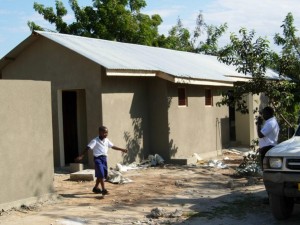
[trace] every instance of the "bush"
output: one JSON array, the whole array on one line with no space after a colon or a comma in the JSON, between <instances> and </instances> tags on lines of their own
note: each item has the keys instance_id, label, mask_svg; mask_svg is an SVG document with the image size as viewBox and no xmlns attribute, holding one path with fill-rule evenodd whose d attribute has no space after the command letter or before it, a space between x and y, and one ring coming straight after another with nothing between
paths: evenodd
<instances>
[{"instance_id":1,"label":"bush","mask_svg":"<svg viewBox=\"0 0 300 225\"><path fill-rule=\"evenodd\" d=\"M260 157L258 153L258 152L254 151L256 152L252 152L245 156L244 157L242 162L236 169L237 174L241 176L261 176Z\"/></svg>"}]
</instances>

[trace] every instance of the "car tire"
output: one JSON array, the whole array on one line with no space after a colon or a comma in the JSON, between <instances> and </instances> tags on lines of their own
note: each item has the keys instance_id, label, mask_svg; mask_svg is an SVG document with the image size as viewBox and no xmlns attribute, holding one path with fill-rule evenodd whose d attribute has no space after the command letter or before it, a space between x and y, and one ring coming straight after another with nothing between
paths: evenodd
<instances>
[{"instance_id":1,"label":"car tire","mask_svg":"<svg viewBox=\"0 0 300 225\"><path fill-rule=\"evenodd\" d=\"M292 214L294 206L294 199L288 197L275 195L273 194L269 194L269 200L272 213L275 218L279 220L283 220L286 219Z\"/></svg>"}]
</instances>

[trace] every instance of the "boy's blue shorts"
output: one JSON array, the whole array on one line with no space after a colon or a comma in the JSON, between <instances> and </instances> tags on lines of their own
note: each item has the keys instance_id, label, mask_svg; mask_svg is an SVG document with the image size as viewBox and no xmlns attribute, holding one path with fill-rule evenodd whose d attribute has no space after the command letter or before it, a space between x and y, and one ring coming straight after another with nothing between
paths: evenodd
<instances>
[{"instance_id":1,"label":"boy's blue shorts","mask_svg":"<svg viewBox=\"0 0 300 225\"><path fill-rule=\"evenodd\" d=\"M105 156L97 156L99 157L94 157L95 169L95 176L98 178L107 179L108 170L107 169L107 157Z\"/></svg>"}]
</instances>

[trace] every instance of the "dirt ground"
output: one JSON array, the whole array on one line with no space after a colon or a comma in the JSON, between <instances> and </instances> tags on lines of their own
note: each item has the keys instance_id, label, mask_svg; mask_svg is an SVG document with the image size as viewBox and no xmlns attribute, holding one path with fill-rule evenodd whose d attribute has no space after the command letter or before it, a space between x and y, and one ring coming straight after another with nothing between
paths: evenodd
<instances>
[{"instance_id":1,"label":"dirt ground","mask_svg":"<svg viewBox=\"0 0 300 225\"><path fill-rule=\"evenodd\" d=\"M248 178L236 176L235 169L243 157L243 153L237 154L231 151L224 151L223 155L218 160L229 166L226 168L210 167L204 162L189 166L167 165L160 167L139 168L122 173L125 178L131 179L132 183L118 184L105 183L110 195L104 196L92 193L93 182L78 182L70 181L70 175L67 171L61 170L55 172L54 185L58 198L41 203L1 212L0 217L0 224L11 225L80 225L87 224L91 225L102 224L112 225L117 224L187 224L191 225L206 224L212 225L257 224L294 225L300 222L300 209L297 205L292 216L288 221L276 221L272 216L268 205L263 201L267 196L261 178Z\"/></svg>"}]
</instances>

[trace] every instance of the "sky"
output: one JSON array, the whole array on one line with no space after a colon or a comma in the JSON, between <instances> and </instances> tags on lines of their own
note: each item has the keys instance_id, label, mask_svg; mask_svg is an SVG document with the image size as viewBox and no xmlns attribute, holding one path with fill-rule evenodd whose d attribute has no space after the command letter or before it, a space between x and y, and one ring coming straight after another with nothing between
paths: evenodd
<instances>
[{"instance_id":1,"label":"sky","mask_svg":"<svg viewBox=\"0 0 300 225\"><path fill-rule=\"evenodd\" d=\"M141 11L148 15L158 14L162 17L163 21L159 28L160 34L167 34L171 27L176 25L178 18L180 18L184 26L188 28L191 32L194 30L196 18L201 10L206 24L218 26L226 22L228 25L228 31L220 41L220 45L224 45L229 42L230 33L238 34L238 30L243 27L249 30L255 30L257 36L266 37L270 42L271 48L275 49L276 47L273 43L273 38L275 33L282 33L281 25L286 16L289 12L293 13L295 26L300 30L300 7L299 0L146 0L147 6ZM0 0L0 59L4 56L11 50L29 36L31 32L27 25L27 21L33 21L39 25L53 30L54 26L45 21L33 8L34 1L35 1L48 7L51 6L55 8L55 0ZM64 18L66 22L71 22L74 17L69 6L68 0L61 0L68 10L68 15ZM77 0L80 6L92 5L92 0Z\"/></svg>"}]
</instances>

